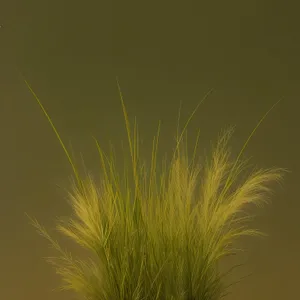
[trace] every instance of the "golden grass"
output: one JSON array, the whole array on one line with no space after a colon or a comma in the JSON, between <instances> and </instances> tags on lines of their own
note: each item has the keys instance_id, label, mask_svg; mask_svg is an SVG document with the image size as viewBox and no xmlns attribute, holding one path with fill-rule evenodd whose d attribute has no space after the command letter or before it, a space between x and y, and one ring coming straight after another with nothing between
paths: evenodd
<instances>
[{"instance_id":1,"label":"golden grass","mask_svg":"<svg viewBox=\"0 0 300 300\"><path fill-rule=\"evenodd\" d=\"M224 256L235 253L238 249L232 249L232 242L241 235L260 235L259 231L247 228L244 223L253 217L244 212L245 205L252 204L258 205L265 202L270 191L269 182L281 181L284 170L278 168L253 170L247 173L247 178L241 181L241 174L245 172L247 165L241 157L250 139L270 110L264 116L253 131L236 159L232 161L228 145L233 129L223 131L212 151L210 159L202 166L196 159L198 135L191 160L187 154L185 133L187 126L197 109L198 105L186 123L182 132L177 131L177 143L171 161L157 164L157 151L160 126L154 140L149 169L139 156L139 137L136 122L132 130L119 86L121 100L128 137L130 156L130 167L120 172L112 155L106 155L96 140L101 164L102 180L96 182L89 176L81 178L59 134L42 104L27 82L25 82L39 104L58 138L73 169L75 179L68 197L74 214L68 220L57 224L58 231L92 253L91 257L86 260L75 259L59 245L35 219L30 218L32 223L41 235L46 238L58 252L58 256L49 260L63 280L63 289L70 289L90 300L144 300L148 299L177 300L212 300L221 298L227 290L222 281L223 277L218 271L217 264Z\"/></svg>"}]
</instances>

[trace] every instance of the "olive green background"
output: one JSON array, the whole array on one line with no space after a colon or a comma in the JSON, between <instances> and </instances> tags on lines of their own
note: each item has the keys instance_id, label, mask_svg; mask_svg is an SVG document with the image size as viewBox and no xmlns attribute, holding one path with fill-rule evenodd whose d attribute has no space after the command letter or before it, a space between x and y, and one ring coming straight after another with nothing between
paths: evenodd
<instances>
[{"instance_id":1,"label":"olive green background","mask_svg":"<svg viewBox=\"0 0 300 300\"><path fill-rule=\"evenodd\" d=\"M266 239L245 238L239 243L249 251L239 257L238 262L247 261L247 265L237 270L230 278L234 280L250 273L254 273L233 288L227 299L260 300L298 299L300 276L299 159L300 147L299 132L300 34L299 6L296 1L90 1L9 0L1 1L0 18L0 59L1 203L0 234L1 238L0 257L0 298L5 300L74 299L72 294L51 292L61 283L54 271L42 258L54 254L45 241L37 235L26 219L24 212L36 217L48 228L53 227L55 217L69 214L63 188L68 188L71 169L47 121L24 83L20 73L24 75L45 106L67 144L71 143L78 162L81 153L89 170L99 175L96 149L90 136L95 135L107 151L110 141L118 147L126 138L119 97L115 77L118 77L131 120L136 116L144 141L142 149L147 155L158 121L162 119L161 153L172 150L179 106L182 100L182 117L186 118L200 100L209 90L214 89L192 121L189 131L191 141L200 126L202 154L209 151L211 140L215 140L220 129L232 124L238 127L230 145L236 153L260 118L277 100L282 99L254 136L245 154L252 157L252 162L262 167L280 166L292 171L286 176L283 187L276 186L272 204L260 210L252 210L259 215L252 225L268 234Z\"/></svg>"}]
</instances>

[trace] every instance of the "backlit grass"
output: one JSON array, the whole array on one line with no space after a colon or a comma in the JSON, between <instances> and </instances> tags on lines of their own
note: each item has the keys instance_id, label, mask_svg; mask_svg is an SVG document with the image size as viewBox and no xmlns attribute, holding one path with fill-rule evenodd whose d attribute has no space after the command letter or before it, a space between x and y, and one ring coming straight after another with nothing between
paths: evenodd
<instances>
[{"instance_id":1,"label":"backlit grass","mask_svg":"<svg viewBox=\"0 0 300 300\"><path fill-rule=\"evenodd\" d=\"M91 252L90 259L82 260L74 257L61 246L34 218L30 218L32 223L41 235L46 238L57 251L57 257L49 259L63 280L62 288L72 290L89 300L144 300L148 299L177 300L210 300L219 299L226 294L227 290L223 283L223 276L218 269L218 262L226 256L238 252L232 246L233 240L243 235L260 235L259 231L247 227L246 222L253 217L245 213L244 207L249 204L259 205L265 203L270 190L269 183L281 180L284 170L279 168L250 170L245 160L240 159L250 139L270 110L265 114L246 141L237 158L232 158L228 146L233 130L229 129L221 133L209 157L202 163L198 158L198 135L192 155L189 157L187 149L186 129L198 106L191 115L181 132L177 129L177 141L170 160L157 161L158 142L160 126L154 139L151 158L146 162L139 156L139 135L136 123L131 127L120 89L119 89L128 137L129 157L122 158L129 163L124 170L115 164L114 156L110 153L106 154L95 139L99 154L102 180L96 181L89 176L81 177L60 136L43 106L27 82L25 82L39 104L58 138L73 169L75 179L69 193L69 199L73 215L57 224L57 230Z\"/></svg>"}]
</instances>

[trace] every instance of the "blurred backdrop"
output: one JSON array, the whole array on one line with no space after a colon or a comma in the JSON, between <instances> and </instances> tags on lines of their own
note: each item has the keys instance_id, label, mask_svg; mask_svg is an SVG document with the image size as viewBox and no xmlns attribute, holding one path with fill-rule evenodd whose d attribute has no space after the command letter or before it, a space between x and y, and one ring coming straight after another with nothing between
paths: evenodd
<instances>
[{"instance_id":1,"label":"blurred backdrop","mask_svg":"<svg viewBox=\"0 0 300 300\"><path fill-rule=\"evenodd\" d=\"M97 152L91 136L96 136L106 151L111 141L118 148L126 136L116 81L118 77L131 121L136 116L144 140L142 149L147 156L158 121L162 121L160 150L162 154L173 149L178 111L181 101L183 121L209 90L213 91L201 107L190 125L189 134L191 141L201 127L200 145L203 152L209 151L210 143L217 138L219 131L229 125L236 125L236 131L231 143L234 153L240 150L243 143L262 115L278 100L282 99L256 133L246 151L246 155L252 157L252 162L261 167L283 166L291 171L285 178L283 188L276 186L272 204L260 210L252 210L258 215L252 225L268 234L265 239L245 238L239 243L248 250L236 261L248 263L229 277L230 281L251 273L253 274L231 289L232 293L226 299L261 300L297 299L299 292L300 269L299 166L300 141L299 136L300 31L299 5L297 1L155 1L71 1L3 0L0 6L0 75L1 187L0 234L2 243L0 249L0 298L5 300L74 299L75 295L51 291L60 284L60 279L42 257L55 254L29 224L24 212L34 216L48 228L53 228L55 217L70 214L65 198L72 170L55 136L20 74L24 75L48 111L67 145L71 145L77 160L81 162L81 154L89 171L99 175ZM66 245L77 251L71 243Z\"/></svg>"}]
</instances>

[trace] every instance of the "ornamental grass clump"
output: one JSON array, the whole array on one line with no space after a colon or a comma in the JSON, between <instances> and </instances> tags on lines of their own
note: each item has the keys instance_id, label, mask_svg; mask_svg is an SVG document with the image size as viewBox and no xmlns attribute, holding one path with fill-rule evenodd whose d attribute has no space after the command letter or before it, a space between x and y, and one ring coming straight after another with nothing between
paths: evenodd
<instances>
[{"instance_id":1,"label":"ornamental grass clump","mask_svg":"<svg viewBox=\"0 0 300 300\"><path fill-rule=\"evenodd\" d=\"M247 163L241 159L244 150L253 134L267 114L260 121L249 137L236 159L232 159L228 145L233 129L222 131L209 157L203 162L197 159L198 135L190 158L187 150L186 129L198 106L194 111L181 132L177 131L176 145L170 160L165 160L161 163L157 162L159 131L153 140L152 154L148 164L139 156L139 136L136 124L131 129L121 92L120 95L128 137L129 153L129 162L122 170L117 166L113 155L105 153L95 139L101 166L101 180L96 180L89 176L81 177L49 116L40 101L26 82L49 121L61 144L74 171L75 179L69 194L69 200L74 215L57 223L57 230L90 252L89 259L76 259L60 245L35 219L31 218L31 222L42 236L46 238L57 251L58 256L49 260L63 280L63 289L73 290L87 300L172 300L211 300L220 299L228 291L223 282L224 274L220 273L218 266L219 260L240 250L233 248L233 241L243 235L260 235L259 231L247 228L244 223L253 217L245 212L245 207L251 204L259 205L265 202L270 191L270 182L280 181L284 170L279 168L252 170L246 171Z\"/></svg>"}]
</instances>

